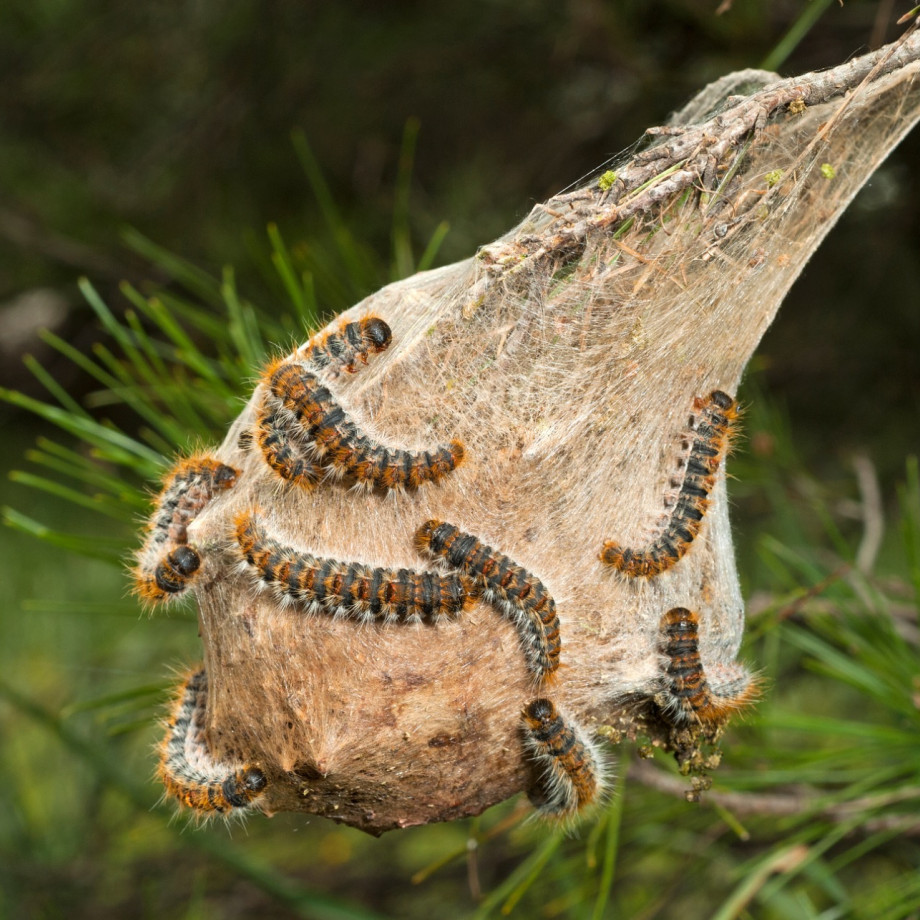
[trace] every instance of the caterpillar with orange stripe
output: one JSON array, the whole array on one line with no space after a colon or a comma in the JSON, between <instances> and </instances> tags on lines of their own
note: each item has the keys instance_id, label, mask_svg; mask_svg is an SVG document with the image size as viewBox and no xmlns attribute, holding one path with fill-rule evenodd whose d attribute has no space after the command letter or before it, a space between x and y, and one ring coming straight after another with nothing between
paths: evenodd
<instances>
[{"instance_id":1,"label":"caterpillar with orange stripe","mask_svg":"<svg viewBox=\"0 0 920 920\"><path fill-rule=\"evenodd\" d=\"M363 564L317 557L286 546L268 536L259 518L251 512L243 512L236 517L234 536L244 560L256 574L260 583L269 587L281 602L293 604L311 613L318 612L370 622L432 622L455 616L471 605L474 594L472 583L464 576L369 567Z\"/></svg>"},{"instance_id":2,"label":"caterpillar with orange stripe","mask_svg":"<svg viewBox=\"0 0 920 920\"><path fill-rule=\"evenodd\" d=\"M268 377L269 391L300 425L305 439L315 455L335 479L348 479L367 489L417 488L425 483L438 481L456 468L464 459L464 446L457 440L430 451L413 451L387 447L377 443L363 433L317 376L304 365L287 362L278 366Z\"/></svg>"},{"instance_id":3,"label":"caterpillar with orange stripe","mask_svg":"<svg viewBox=\"0 0 920 920\"><path fill-rule=\"evenodd\" d=\"M358 363L367 365L369 356L387 350L392 340L392 333L388 324L380 318L372 315L353 322L343 323L337 331L322 334L310 340L299 359L321 369L328 369L335 373L343 370L349 373L355 373Z\"/></svg>"},{"instance_id":4,"label":"caterpillar with orange stripe","mask_svg":"<svg viewBox=\"0 0 920 920\"><path fill-rule=\"evenodd\" d=\"M368 355L385 349L391 341L390 328L379 318L372 317L346 325L338 339L331 335L315 346L308 347L303 355L279 360L267 365L262 379L266 389L258 419L258 439L268 465L283 478L310 489L320 480L319 470L325 469L332 479L346 480L366 489L417 488L429 482L437 482L455 469L464 459L464 446L456 440L431 450L414 451L386 447L367 436L344 410L318 375L323 368L341 366L351 371L359 358L366 364Z\"/></svg>"},{"instance_id":5,"label":"caterpillar with orange stripe","mask_svg":"<svg viewBox=\"0 0 920 920\"><path fill-rule=\"evenodd\" d=\"M437 520L429 520L420 527L415 536L415 543L418 550L443 559L452 567L461 571L475 582L486 600L498 606L517 628L529 667L539 681L551 679L558 668L561 650L560 626L554 599L539 579L505 555L484 544L472 535L461 531L453 525Z\"/></svg>"},{"instance_id":6,"label":"caterpillar with orange stripe","mask_svg":"<svg viewBox=\"0 0 920 920\"><path fill-rule=\"evenodd\" d=\"M523 731L525 748L540 776L527 794L541 814L550 818L566 820L579 817L600 801L605 787L604 764L599 752L578 726L564 719L550 699L540 698L529 702L523 713Z\"/></svg>"},{"instance_id":7,"label":"caterpillar with orange stripe","mask_svg":"<svg viewBox=\"0 0 920 920\"><path fill-rule=\"evenodd\" d=\"M258 419L256 435L256 439L266 463L277 475L286 481L305 489L311 489L321 481L324 469L309 455L309 451L291 430L290 424L279 410L274 411L263 403Z\"/></svg>"},{"instance_id":8,"label":"caterpillar with orange stripe","mask_svg":"<svg viewBox=\"0 0 920 920\"><path fill-rule=\"evenodd\" d=\"M673 567L686 553L702 528L703 521L710 504L709 496L715 483L716 476L736 430L739 413L735 400L721 390L715 390L705 399L697 399L694 404L698 417L679 492L666 525L658 537L644 549L631 549L613 541L605 541L599 556L601 561L627 577L654 577Z\"/></svg>"},{"instance_id":9,"label":"caterpillar with orange stripe","mask_svg":"<svg viewBox=\"0 0 920 920\"><path fill-rule=\"evenodd\" d=\"M167 731L161 746L158 774L168 796L196 812L199 817L240 814L251 808L267 786L267 778L258 767L251 765L232 767L215 762L207 747L204 725L208 683L206 671L202 668L189 674L178 688L172 711L167 722Z\"/></svg>"},{"instance_id":10,"label":"caterpillar with orange stripe","mask_svg":"<svg viewBox=\"0 0 920 920\"><path fill-rule=\"evenodd\" d=\"M678 606L663 615L660 628L661 652L669 659L665 675L665 688L657 698L665 716L677 724L695 722L709 729L717 727L726 721L732 713L753 703L759 696L757 682L742 665L736 663L716 666L708 677L703 666L699 650L699 617L697 613Z\"/></svg>"},{"instance_id":11,"label":"caterpillar with orange stripe","mask_svg":"<svg viewBox=\"0 0 920 920\"><path fill-rule=\"evenodd\" d=\"M354 373L358 364L367 364L370 356L386 350L392 339L391 329L380 317L370 316L355 322L343 324L339 330L314 337L296 358L279 359L269 364L263 374L263 382L270 384L263 396L257 415L255 438L261 449L265 462L283 480L309 490L320 482L324 474L323 468L311 455L311 446L303 439L301 430L272 389L270 382L282 368L294 368L302 364L320 370Z\"/></svg>"},{"instance_id":12,"label":"caterpillar with orange stripe","mask_svg":"<svg viewBox=\"0 0 920 920\"><path fill-rule=\"evenodd\" d=\"M238 471L207 455L197 455L180 461L167 476L148 525L146 541L136 555L136 566L134 570L134 592L147 602L164 602L184 592L202 565L198 550L188 544L188 528L205 506L218 494L230 488L236 483Z\"/></svg>"}]
</instances>

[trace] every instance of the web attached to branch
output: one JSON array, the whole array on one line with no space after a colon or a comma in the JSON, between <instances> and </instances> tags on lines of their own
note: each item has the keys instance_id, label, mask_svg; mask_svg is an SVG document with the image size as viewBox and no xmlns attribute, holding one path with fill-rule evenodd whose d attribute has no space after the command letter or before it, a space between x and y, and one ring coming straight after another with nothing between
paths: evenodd
<instances>
[{"instance_id":1,"label":"web attached to branch","mask_svg":"<svg viewBox=\"0 0 920 920\"><path fill-rule=\"evenodd\" d=\"M592 757L588 736L599 731L626 740L656 731L653 716L707 711L694 661L709 675L709 690L727 699L748 693L737 657L744 621L721 466L724 449L700 425L700 417L730 403L747 362L798 273L857 191L920 115L920 33L914 30L892 46L824 72L782 80L755 70L730 76L711 86L640 146L587 181L534 208L522 224L468 260L383 288L337 322L378 317L392 330L392 342L359 373L321 381L326 406L346 406L348 421L330 439L379 460L390 446L417 464L429 445L463 444L441 476L419 488L354 490L344 479L312 477L309 490L281 481L253 437L267 383L261 384L218 452L217 459L239 471L238 483L188 528L204 559L197 587L208 676L208 726L215 757L258 765L268 780L259 807L324 813L371 831L476 813L534 782L526 751L552 756L551 713ZM435 624L359 623L281 605L271 593L257 593L233 547L234 520L255 508L272 541L332 564L327 589L343 597L380 592L378 570L393 573L394 594L429 583L397 574L403 570L441 572L471 560L487 567L461 573L478 593L474 608ZM687 522L696 509L706 515L676 563L657 577L626 578L598 559L606 540L631 547L648 545L678 505ZM551 692L535 687L514 624L514 607L531 605L539 584L541 622L562 644ZM426 521L445 521L468 541L469 553L420 554L415 536ZM489 573L508 558L508 590ZM290 575L268 559L264 570L282 581ZM555 803L586 798L583 785L571 796L548 796ZM680 690L678 703L663 697L670 685ZM678 668L674 649L693 649ZM689 505L687 481L703 495Z\"/></svg>"}]
</instances>

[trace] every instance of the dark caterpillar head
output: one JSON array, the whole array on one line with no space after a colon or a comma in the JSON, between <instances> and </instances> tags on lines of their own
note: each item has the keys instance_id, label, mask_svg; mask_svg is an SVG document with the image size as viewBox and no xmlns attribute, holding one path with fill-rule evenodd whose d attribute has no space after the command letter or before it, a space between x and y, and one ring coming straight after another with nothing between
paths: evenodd
<instances>
[{"instance_id":1,"label":"dark caterpillar head","mask_svg":"<svg viewBox=\"0 0 920 920\"><path fill-rule=\"evenodd\" d=\"M730 409L734 404L734 399L722 390L714 390L710 395L709 399L714 405L723 410Z\"/></svg>"},{"instance_id":2,"label":"dark caterpillar head","mask_svg":"<svg viewBox=\"0 0 920 920\"><path fill-rule=\"evenodd\" d=\"M253 793L261 792L267 786L267 779L263 772L255 767L249 767L245 772L242 784L246 789Z\"/></svg>"},{"instance_id":3,"label":"dark caterpillar head","mask_svg":"<svg viewBox=\"0 0 920 920\"><path fill-rule=\"evenodd\" d=\"M415 535L414 542L417 549L422 552L427 551L434 553L438 551L439 547L433 544L434 534L444 523L439 520L433 519L425 522L417 531Z\"/></svg>"},{"instance_id":4,"label":"dark caterpillar head","mask_svg":"<svg viewBox=\"0 0 920 920\"><path fill-rule=\"evenodd\" d=\"M168 554L167 559L172 568L182 575L188 577L195 573L201 565L201 560L200 556L196 550L186 544L182 544Z\"/></svg>"},{"instance_id":5,"label":"dark caterpillar head","mask_svg":"<svg viewBox=\"0 0 920 920\"><path fill-rule=\"evenodd\" d=\"M554 721L558 716L557 710L551 700L544 698L539 698L530 702L525 708L524 712L525 720L530 724L532 728L537 729L545 727Z\"/></svg>"},{"instance_id":6,"label":"dark caterpillar head","mask_svg":"<svg viewBox=\"0 0 920 920\"><path fill-rule=\"evenodd\" d=\"M229 776L222 784L221 789L229 805L235 808L242 808L248 806L252 800L258 796L267 784L267 780L262 771L254 767L248 767L239 773Z\"/></svg>"},{"instance_id":7,"label":"dark caterpillar head","mask_svg":"<svg viewBox=\"0 0 920 920\"><path fill-rule=\"evenodd\" d=\"M177 594L187 589L189 577L197 571L201 564L201 559L196 550L186 544L182 544L174 550L167 554L157 566L154 575L156 586L162 591L168 594Z\"/></svg>"},{"instance_id":8,"label":"dark caterpillar head","mask_svg":"<svg viewBox=\"0 0 920 920\"><path fill-rule=\"evenodd\" d=\"M236 482L238 475L238 470L224 464L218 464L215 470L213 480L215 487L219 489L227 489L232 487Z\"/></svg>"},{"instance_id":9,"label":"dark caterpillar head","mask_svg":"<svg viewBox=\"0 0 920 920\"><path fill-rule=\"evenodd\" d=\"M392 341L392 333L388 324L378 317L372 316L363 321L364 334L372 345L375 351L379 352L387 349Z\"/></svg>"}]
</instances>

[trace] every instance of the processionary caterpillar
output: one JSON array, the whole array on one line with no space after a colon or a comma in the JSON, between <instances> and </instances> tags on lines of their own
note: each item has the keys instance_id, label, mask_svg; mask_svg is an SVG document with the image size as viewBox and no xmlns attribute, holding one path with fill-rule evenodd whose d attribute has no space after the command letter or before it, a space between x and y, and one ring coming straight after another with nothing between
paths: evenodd
<instances>
[{"instance_id":1,"label":"processionary caterpillar","mask_svg":"<svg viewBox=\"0 0 920 920\"><path fill-rule=\"evenodd\" d=\"M367 327L353 334L350 330L362 323L347 324L337 340L332 336L298 356L273 362L265 370L262 378L267 390L259 413L258 438L267 463L283 478L308 488L319 482L319 469L326 468L333 478L350 480L367 489L417 488L428 482L436 482L454 470L464 459L463 445L458 441L427 451L410 451L381 445L364 434L342 407L318 375L321 368L349 359L346 370L352 370L358 357L366 363L368 354L383 350L390 342L390 328L379 318L371 317L361 322Z\"/></svg>"},{"instance_id":2,"label":"processionary caterpillar","mask_svg":"<svg viewBox=\"0 0 920 920\"><path fill-rule=\"evenodd\" d=\"M216 494L232 487L237 480L238 471L207 455L196 455L179 462L166 477L163 489L157 499L156 508L149 521L146 540L136 555L135 581L134 592L146 601L161 602L176 596L186 590L192 577L200 569L201 559L196 549L188 544L188 527Z\"/></svg>"},{"instance_id":3,"label":"processionary caterpillar","mask_svg":"<svg viewBox=\"0 0 920 920\"><path fill-rule=\"evenodd\" d=\"M314 487L322 477L323 471L321 466L308 455L308 450L299 438L292 434L290 423L281 411L271 411L264 402L259 414L256 437L265 461L269 467L285 480L306 489Z\"/></svg>"},{"instance_id":4,"label":"processionary caterpillar","mask_svg":"<svg viewBox=\"0 0 920 920\"><path fill-rule=\"evenodd\" d=\"M314 337L299 356L299 360L309 362L320 369L327 368L333 371L343 370L349 373L355 373L357 363L367 364L370 355L384 351L389 347L392 339L392 333L388 324L380 318L372 315L353 322L344 323L337 331L327 333Z\"/></svg>"},{"instance_id":5,"label":"processionary caterpillar","mask_svg":"<svg viewBox=\"0 0 920 920\"><path fill-rule=\"evenodd\" d=\"M370 355L385 351L393 338L389 326L379 317L371 316L344 325L337 331L314 337L296 358L280 359L269 364L262 377L267 388L259 408L256 429L256 438L267 465L285 480L306 489L312 488L322 479L323 468L311 454L311 446L304 441L301 428L284 408L282 402L272 390L271 380L281 368L302 366L302 361L314 368L353 373L358 363L367 364Z\"/></svg>"},{"instance_id":6,"label":"processionary caterpillar","mask_svg":"<svg viewBox=\"0 0 920 920\"><path fill-rule=\"evenodd\" d=\"M535 765L541 772L537 785L529 793L531 800L544 816L563 819L576 817L599 801L604 787L603 763L596 749L577 726L562 717L551 700L540 697L529 703L523 712L523 729L525 746Z\"/></svg>"},{"instance_id":7,"label":"processionary caterpillar","mask_svg":"<svg viewBox=\"0 0 920 920\"><path fill-rule=\"evenodd\" d=\"M508 557L451 524L436 520L429 520L416 532L415 543L419 550L444 559L450 565L474 580L486 600L498 606L515 625L521 638L528 665L540 681L551 678L558 667L561 649L560 627L554 600L540 580Z\"/></svg>"},{"instance_id":8,"label":"processionary caterpillar","mask_svg":"<svg viewBox=\"0 0 920 920\"><path fill-rule=\"evenodd\" d=\"M441 618L454 616L472 604L473 586L464 576L397 569L373 568L363 564L316 557L281 544L267 535L259 518L251 512L243 512L236 517L235 537L245 560L256 571L261 582L269 586L281 602L291 602L311 612L319 612L366 621L408 622L415 621L433 622Z\"/></svg>"},{"instance_id":9,"label":"processionary caterpillar","mask_svg":"<svg viewBox=\"0 0 920 920\"><path fill-rule=\"evenodd\" d=\"M704 516L710 504L709 495L714 485L717 472L730 444L739 415L735 400L721 390L715 390L705 399L697 399L694 405L698 418L679 493L665 528L655 541L643 549L629 549L614 541L604 542L599 558L605 564L611 566L627 577L654 577L671 568L684 556L701 529Z\"/></svg>"},{"instance_id":10,"label":"processionary caterpillar","mask_svg":"<svg viewBox=\"0 0 920 920\"><path fill-rule=\"evenodd\" d=\"M207 693L207 674L203 668L189 674L179 687L173 709L167 723L167 733L162 743L158 775L165 787L167 794L204 817L215 814L241 813L252 805L268 784L265 775L255 766L230 767L214 762L207 747L204 732L204 717Z\"/></svg>"},{"instance_id":11,"label":"processionary caterpillar","mask_svg":"<svg viewBox=\"0 0 920 920\"><path fill-rule=\"evenodd\" d=\"M713 670L712 681L708 680L699 652L699 615L695 612L680 607L669 610L661 619L661 650L668 659L665 681L667 689L659 696L664 714L677 723L695 721L707 728L714 728L726 720L731 714L756 700L758 693L756 680L739 664L723 665Z\"/></svg>"}]
</instances>

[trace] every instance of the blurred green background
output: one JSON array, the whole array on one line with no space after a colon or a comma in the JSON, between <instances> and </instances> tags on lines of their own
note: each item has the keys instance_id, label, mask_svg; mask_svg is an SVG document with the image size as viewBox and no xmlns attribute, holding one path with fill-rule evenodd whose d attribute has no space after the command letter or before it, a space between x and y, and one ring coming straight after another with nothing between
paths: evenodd
<instances>
[{"instance_id":1,"label":"blurred green background","mask_svg":"<svg viewBox=\"0 0 920 920\"><path fill-rule=\"evenodd\" d=\"M0 917L412 917L486 915L601 917L920 917L920 779L918 622L920 498L914 465L920 424L920 133L914 132L870 181L798 281L756 358L745 387L747 441L730 465L739 560L753 619L747 657L765 672L771 689L755 715L729 733L715 787L763 806L751 817L730 798L694 806L630 779L597 823L570 840L514 823L510 802L473 821L400 832L378 841L320 819L286 815L196 830L157 802L152 749L171 668L196 661L201 653L191 609L147 618L126 595L123 559L144 509L139 490L158 470L152 459L101 462L97 498L88 463L77 485L65 479L90 453L16 401L0 404L5 469L26 471L0 483L11 526L0 530L0 577L7 593L0 615ZM467 256L524 217L531 205L590 173L711 80L735 68L766 66L788 75L837 63L899 35L893 23L909 4L735 1L720 15L715 2L364 2L9 0L0 16L0 385L55 403L22 358L32 354L75 404L163 453L213 437L233 414L263 347L300 336L314 311L336 312L393 277L411 272L432 239L438 264ZM212 382L184 365L190 385L205 379L192 408L166 386L135 403L103 384L60 343L102 362L120 343L76 285L86 275L116 319L130 306L161 334L149 297L160 298L191 331L192 348L217 358ZM865 535L866 481L881 488L873 514L887 522L876 562L859 572L856 555ZM285 264L307 274L298 302L282 279ZM794 815L752 795L804 800ZM74 534L95 559L68 551L58 533ZM138 416L137 405L179 421L157 425ZM255 325L263 331L244 353L238 333ZM861 492L852 457L868 457Z\"/></svg>"}]
</instances>

